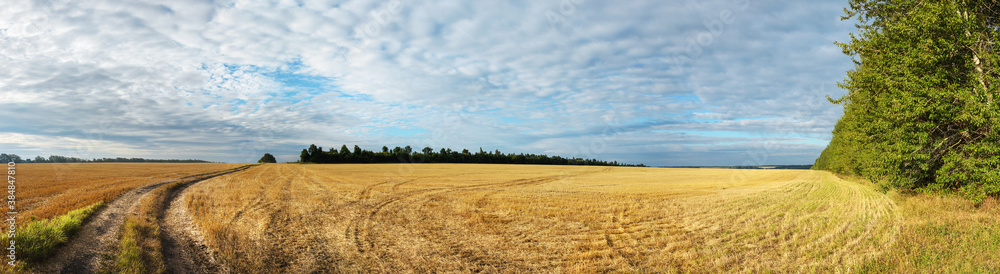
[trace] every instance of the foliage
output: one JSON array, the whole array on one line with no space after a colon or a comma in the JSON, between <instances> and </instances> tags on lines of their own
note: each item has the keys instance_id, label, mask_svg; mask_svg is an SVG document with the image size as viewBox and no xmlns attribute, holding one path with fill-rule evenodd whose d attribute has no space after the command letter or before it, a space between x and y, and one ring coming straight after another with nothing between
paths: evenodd
<instances>
[{"instance_id":1,"label":"foliage","mask_svg":"<svg viewBox=\"0 0 1000 274\"><path fill-rule=\"evenodd\" d=\"M122 231L118 256L115 263L115 273L162 273L164 268L162 258L150 258L150 252L143 251L150 248L143 243L152 243L159 247L159 241L143 241L144 239L154 237L159 238L159 232L158 227L150 226L147 224L142 224L131 218L125 220ZM147 265L149 261L159 262L153 266ZM161 254L157 252L151 254Z\"/></svg>"},{"instance_id":2,"label":"foliage","mask_svg":"<svg viewBox=\"0 0 1000 274\"><path fill-rule=\"evenodd\" d=\"M19 156L15 154L8 154L2 153L4 154L0 154L0 163L4 163L15 162L19 163L23 161L20 156Z\"/></svg>"},{"instance_id":3,"label":"foliage","mask_svg":"<svg viewBox=\"0 0 1000 274\"><path fill-rule=\"evenodd\" d=\"M262 158L257 162L260 163L277 163L277 161L275 157L269 153L265 153Z\"/></svg>"},{"instance_id":4,"label":"foliage","mask_svg":"<svg viewBox=\"0 0 1000 274\"><path fill-rule=\"evenodd\" d=\"M503 154L499 150L487 152L482 150L474 154L465 149L461 152L455 151L447 148L443 148L436 152L431 147L426 147L419 151L414 151L409 145L404 148L396 147L390 150L383 145L381 153L362 149L355 145L353 153L344 144L339 151L332 148L325 152L314 144L301 151L300 158L300 163L481 163L504 164L532 164L555 165L586 165L609 166L646 166L642 164L635 165L622 163L601 161L596 159L566 158L554 156L531 154Z\"/></svg>"},{"instance_id":5,"label":"foliage","mask_svg":"<svg viewBox=\"0 0 1000 274\"><path fill-rule=\"evenodd\" d=\"M955 191L975 201L982 201L986 196L1000 194L1000 109L994 100L999 94L996 86L998 55L994 47L998 37L997 23L998 5L997 1L919 1L851 0L843 20L857 17L859 34L852 34L850 42L838 44L846 55L854 57L855 67L840 84L849 94L830 102L844 105L844 114L835 127L833 139L815 163L814 168L830 170L842 174L859 175L882 184L884 188L932 191Z\"/></svg>"}]
</instances>

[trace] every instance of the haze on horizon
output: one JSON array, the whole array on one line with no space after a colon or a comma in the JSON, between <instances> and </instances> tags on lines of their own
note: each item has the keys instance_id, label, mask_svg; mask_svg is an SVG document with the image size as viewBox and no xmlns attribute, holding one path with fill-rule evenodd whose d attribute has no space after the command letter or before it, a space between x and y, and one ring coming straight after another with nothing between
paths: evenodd
<instances>
[{"instance_id":1,"label":"haze on horizon","mask_svg":"<svg viewBox=\"0 0 1000 274\"><path fill-rule=\"evenodd\" d=\"M26 157L58 155L82 158L125 157L254 162L266 151L281 161L296 161L300 150L313 143L328 149L346 144L376 151L385 145L535 153L660 166L811 164L831 139L831 131L843 110L825 99L845 94L835 85L854 64L833 42L847 40L855 22L840 20L844 1L609 1L575 0L485 2L481 1L199 1L2 1L0 22L0 151Z\"/></svg>"}]
</instances>

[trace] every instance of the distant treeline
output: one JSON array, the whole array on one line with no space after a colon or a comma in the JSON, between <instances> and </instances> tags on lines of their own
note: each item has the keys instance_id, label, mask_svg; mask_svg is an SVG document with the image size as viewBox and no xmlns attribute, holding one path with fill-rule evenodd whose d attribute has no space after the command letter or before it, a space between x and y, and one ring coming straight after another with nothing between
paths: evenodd
<instances>
[{"instance_id":1,"label":"distant treeline","mask_svg":"<svg viewBox=\"0 0 1000 274\"><path fill-rule=\"evenodd\" d=\"M0 154L0 162L6 163L11 161L19 163L74 163L97 162L138 162L161 163L210 163L209 161L190 159L185 160L173 159L154 159L132 158L125 158L121 157L113 158L102 158L86 159L71 157L52 155L47 158L41 156L37 156L32 159L22 159L19 155L13 154Z\"/></svg>"},{"instance_id":2,"label":"distant treeline","mask_svg":"<svg viewBox=\"0 0 1000 274\"><path fill-rule=\"evenodd\" d=\"M410 146L390 148L383 146L381 152L376 152L362 149L355 144L353 151L348 149L347 145L342 145L339 151L333 148L326 151L314 144L301 151L299 162L304 163L479 163L502 164L529 164L552 165L584 165L607 166L631 166L646 167L642 164L637 165L621 163L616 161L608 162L595 159L565 158L558 156L552 156L532 154L505 154L498 151L483 151L481 147L478 152L473 153L464 148L461 152L445 148L436 151L430 147L426 147L419 151L414 151Z\"/></svg>"}]
</instances>

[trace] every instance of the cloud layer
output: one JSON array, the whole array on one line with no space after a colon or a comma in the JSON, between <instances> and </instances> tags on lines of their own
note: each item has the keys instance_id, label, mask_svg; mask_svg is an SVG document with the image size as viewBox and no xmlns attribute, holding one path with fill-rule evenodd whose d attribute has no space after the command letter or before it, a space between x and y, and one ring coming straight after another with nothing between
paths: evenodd
<instances>
[{"instance_id":1,"label":"cloud layer","mask_svg":"<svg viewBox=\"0 0 1000 274\"><path fill-rule=\"evenodd\" d=\"M506 152L544 153L659 165L807 164L823 150L841 110L824 99L844 93L835 86L852 63L832 43L847 38L853 23L838 21L842 4L817 1L782 3L767 1L587 1L583 0L482 2L454 1L238 1L92 1L4 1L0 20L0 149L26 156L53 154L86 158L100 157L195 158L234 162L253 161L266 151L285 161L295 160L298 150L312 143L326 147L357 144L372 150L384 144L499 150Z\"/></svg>"}]
</instances>

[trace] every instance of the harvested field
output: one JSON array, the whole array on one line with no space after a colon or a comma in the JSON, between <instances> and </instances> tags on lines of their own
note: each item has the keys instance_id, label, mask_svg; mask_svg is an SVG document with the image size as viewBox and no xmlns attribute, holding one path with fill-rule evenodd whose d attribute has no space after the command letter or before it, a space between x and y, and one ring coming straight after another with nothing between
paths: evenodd
<instances>
[{"instance_id":1,"label":"harvested field","mask_svg":"<svg viewBox=\"0 0 1000 274\"><path fill-rule=\"evenodd\" d=\"M812 271L842 270L887 256L883 253L895 245L900 232L899 212L893 200L865 185L842 180L826 172L805 170L751 170L444 164L404 165L304 165L268 164L243 172L217 177L191 186L182 193L192 219L220 260L237 272L273 272L462 271L547 272L745 270Z\"/></svg>"},{"instance_id":2,"label":"harvested field","mask_svg":"<svg viewBox=\"0 0 1000 274\"><path fill-rule=\"evenodd\" d=\"M156 182L236 167L242 164L190 163L32 163L30 164L17 164L16 169L18 177L17 192L18 218L23 220L40 219L47 219L64 214L72 210L100 202L108 203L123 193L135 188Z\"/></svg>"}]
</instances>

